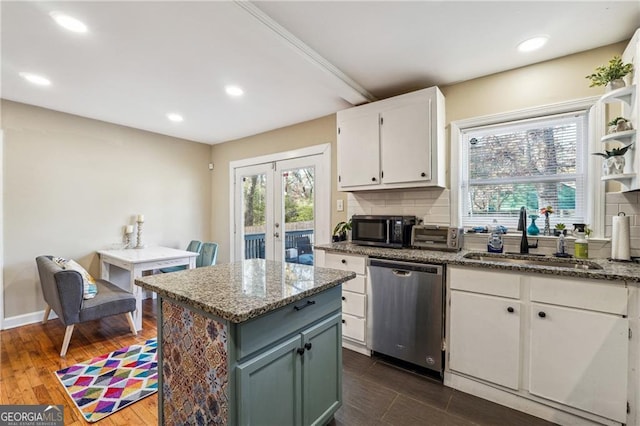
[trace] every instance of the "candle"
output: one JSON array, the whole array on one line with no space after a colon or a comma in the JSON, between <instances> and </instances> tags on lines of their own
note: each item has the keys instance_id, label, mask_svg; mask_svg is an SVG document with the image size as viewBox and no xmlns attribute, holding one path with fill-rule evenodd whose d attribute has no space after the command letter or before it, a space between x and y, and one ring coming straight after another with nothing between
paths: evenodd
<instances>
[{"instance_id":1,"label":"candle","mask_svg":"<svg viewBox=\"0 0 640 426\"><path fill-rule=\"evenodd\" d=\"M126 235L127 234L133 233L133 225L127 225L125 231Z\"/></svg>"},{"instance_id":2,"label":"candle","mask_svg":"<svg viewBox=\"0 0 640 426\"><path fill-rule=\"evenodd\" d=\"M137 222L144 222L144 216L143 214L139 214L138 216L137 214Z\"/></svg>"}]
</instances>

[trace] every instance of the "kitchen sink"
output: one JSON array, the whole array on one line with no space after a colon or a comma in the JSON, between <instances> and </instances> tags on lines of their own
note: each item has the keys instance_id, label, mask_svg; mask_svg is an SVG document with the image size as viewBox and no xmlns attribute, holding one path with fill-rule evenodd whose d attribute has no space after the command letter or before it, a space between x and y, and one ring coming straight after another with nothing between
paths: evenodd
<instances>
[{"instance_id":1,"label":"kitchen sink","mask_svg":"<svg viewBox=\"0 0 640 426\"><path fill-rule=\"evenodd\" d=\"M541 266L556 267L570 269L595 270L604 269L596 263L583 260L567 259L563 259L551 257L539 257L541 256L529 257L526 255L493 255L485 253L473 252L463 256L464 258L472 260L496 262L510 264Z\"/></svg>"}]
</instances>

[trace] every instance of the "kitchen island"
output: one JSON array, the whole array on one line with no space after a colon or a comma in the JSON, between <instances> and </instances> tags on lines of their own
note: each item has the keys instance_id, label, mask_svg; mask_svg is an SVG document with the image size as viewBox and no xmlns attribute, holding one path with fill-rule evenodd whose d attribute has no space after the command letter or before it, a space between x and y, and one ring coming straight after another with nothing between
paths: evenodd
<instances>
[{"instance_id":1,"label":"kitchen island","mask_svg":"<svg viewBox=\"0 0 640 426\"><path fill-rule=\"evenodd\" d=\"M213 424L219 425L279 424L302 425L327 423L341 404L341 284L356 276L351 272L257 259L140 278L135 284L158 294L159 386L159 424Z\"/></svg>"}]
</instances>

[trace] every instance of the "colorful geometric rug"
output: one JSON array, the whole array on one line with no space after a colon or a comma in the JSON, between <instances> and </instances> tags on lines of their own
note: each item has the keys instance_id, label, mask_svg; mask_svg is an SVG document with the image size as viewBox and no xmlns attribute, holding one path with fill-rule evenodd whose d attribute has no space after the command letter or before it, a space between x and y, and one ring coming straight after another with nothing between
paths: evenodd
<instances>
[{"instance_id":1,"label":"colorful geometric rug","mask_svg":"<svg viewBox=\"0 0 640 426\"><path fill-rule=\"evenodd\" d=\"M157 351L157 339L146 340L145 345L132 345L72 366L56 371L56 375L87 422L95 422L131 404L157 392L158 386Z\"/></svg>"}]
</instances>

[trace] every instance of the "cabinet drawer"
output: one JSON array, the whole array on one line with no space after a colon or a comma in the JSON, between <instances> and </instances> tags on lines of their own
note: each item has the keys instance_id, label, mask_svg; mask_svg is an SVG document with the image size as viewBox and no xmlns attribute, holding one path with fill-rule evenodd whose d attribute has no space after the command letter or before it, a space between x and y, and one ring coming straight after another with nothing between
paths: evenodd
<instances>
[{"instance_id":1,"label":"cabinet drawer","mask_svg":"<svg viewBox=\"0 0 640 426\"><path fill-rule=\"evenodd\" d=\"M364 343L365 339L365 320L362 318L358 318L348 314L342 313L342 333L344 337L347 337Z\"/></svg>"},{"instance_id":2,"label":"cabinet drawer","mask_svg":"<svg viewBox=\"0 0 640 426\"><path fill-rule=\"evenodd\" d=\"M237 334L238 360L273 343L330 314L341 309L341 287L337 286L318 294L306 298L238 325ZM296 311L295 307L305 307ZM312 305L307 302L314 302Z\"/></svg>"},{"instance_id":3,"label":"cabinet drawer","mask_svg":"<svg viewBox=\"0 0 640 426\"><path fill-rule=\"evenodd\" d=\"M364 317L366 310L366 296L362 294L353 293L348 291L343 290L342 295L342 309L344 313L349 314L360 317Z\"/></svg>"},{"instance_id":4,"label":"cabinet drawer","mask_svg":"<svg viewBox=\"0 0 640 426\"><path fill-rule=\"evenodd\" d=\"M365 294L366 284L366 277L362 275L357 275L355 278L344 283L342 285L343 290L345 290L356 293Z\"/></svg>"},{"instance_id":5,"label":"cabinet drawer","mask_svg":"<svg viewBox=\"0 0 640 426\"><path fill-rule=\"evenodd\" d=\"M622 315L627 315L628 290L622 283L604 282L589 280L580 280L568 278L558 278L531 276L531 293L530 297L532 301L603 312Z\"/></svg>"},{"instance_id":6,"label":"cabinet drawer","mask_svg":"<svg viewBox=\"0 0 640 426\"><path fill-rule=\"evenodd\" d=\"M469 268L461 268L451 267L447 270L451 289L461 290L516 299L520 297L520 276L516 273L498 272Z\"/></svg>"},{"instance_id":7,"label":"cabinet drawer","mask_svg":"<svg viewBox=\"0 0 640 426\"><path fill-rule=\"evenodd\" d=\"M330 268L343 270L352 271L358 274L365 275L366 257L347 255L332 253L326 253L325 258L325 267Z\"/></svg>"}]
</instances>

